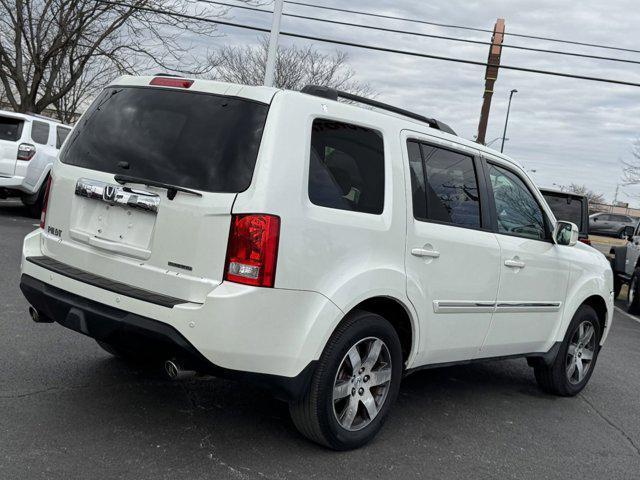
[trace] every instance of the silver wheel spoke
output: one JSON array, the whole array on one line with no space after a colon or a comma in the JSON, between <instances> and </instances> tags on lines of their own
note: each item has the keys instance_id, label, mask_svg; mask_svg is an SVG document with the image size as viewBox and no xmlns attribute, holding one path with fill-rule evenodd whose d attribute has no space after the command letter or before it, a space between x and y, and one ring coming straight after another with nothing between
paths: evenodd
<instances>
[{"instance_id":1,"label":"silver wheel spoke","mask_svg":"<svg viewBox=\"0 0 640 480\"><path fill-rule=\"evenodd\" d=\"M340 422L345 428L351 428L352 425L357 413L359 400L355 397L351 397L349 402L342 415Z\"/></svg>"},{"instance_id":2,"label":"silver wheel spoke","mask_svg":"<svg viewBox=\"0 0 640 480\"><path fill-rule=\"evenodd\" d=\"M575 356L575 354L577 346L576 344L570 344L568 350L568 355L573 356L571 357Z\"/></svg>"},{"instance_id":3,"label":"silver wheel spoke","mask_svg":"<svg viewBox=\"0 0 640 480\"><path fill-rule=\"evenodd\" d=\"M577 359L576 362L576 367L578 374L578 381L581 381L583 377L584 373L584 367L581 359Z\"/></svg>"},{"instance_id":4,"label":"silver wheel spoke","mask_svg":"<svg viewBox=\"0 0 640 480\"><path fill-rule=\"evenodd\" d=\"M333 394L333 402L344 398L351 394L351 386L350 382L346 381L339 384L334 387Z\"/></svg>"},{"instance_id":5,"label":"silver wheel spoke","mask_svg":"<svg viewBox=\"0 0 640 480\"><path fill-rule=\"evenodd\" d=\"M569 379L573 378L576 368L576 363L575 359L573 359L567 368L567 376Z\"/></svg>"},{"instance_id":6,"label":"silver wheel spoke","mask_svg":"<svg viewBox=\"0 0 640 480\"><path fill-rule=\"evenodd\" d=\"M375 365L378 360L383 344L382 340L376 339L372 343L368 353L365 360L362 365L366 369L370 370Z\"/></svg>"},{"instance_id":7,"label":"silver wheel spoke","mask_svg":"<svg viewBox=\"0 0 640 480\"><path fill-rule=\"evenodd\" d=\"M583 345L587 345L591 339L594 333L594 329L592 325L591 326L590 324L585 327L584 332L580 339L580 341Z\"/></svg>"},{"instance_id":8,"label":"silver wheel spoke","mask_svg":"<svg viewBox=\"0 0 640 480\"><path fill-rule=\"evenodd\" d=\"M362 402L366 409L368 413L370 420L374 419L378 412L378 408L376 405L375 400L373 396L369 390L366 390L362 397Z\"/></svg>"},{"instance_id":9,"label":"silver wheel spoke","mask_svg":"<svg viewBox=\"0 0 640 480\"><path fill-rule=\"evenodd\" d=\"M584 349L582 353L582 359L585 360L592 360L593 358L593 351L586 349Z\"/></svg>"},{"instance_id":10,"label":"silver wheel spoke","mask_svg":"<svg viewBox=\"0 0 640 480\"><path fill-rule=\"evenodd\" d=\"M357 372L361 367L361 358L357 348L357 345L354 345L348 352L348 356L351 363L353 374L356 374Z\"/></svg>"},{"instance_id":11,"label":"silver wheel spoke","mask_svg":"<svg viewBox=\"0 0 640 480\"><path fill-rule=\"evenodd\" d=\"M386 383L391 380L392 373L391 368L384 368L386 369L370 372L370 378L368 384L369 387L378 386Z\"/></svg>"}]
</instances>

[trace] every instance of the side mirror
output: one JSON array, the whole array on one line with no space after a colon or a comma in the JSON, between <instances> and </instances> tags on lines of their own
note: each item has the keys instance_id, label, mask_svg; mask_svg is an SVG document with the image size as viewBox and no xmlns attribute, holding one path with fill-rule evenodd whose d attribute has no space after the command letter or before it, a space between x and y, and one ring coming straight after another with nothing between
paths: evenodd
<instances>
[{"instance_id":1,"label":"side mirror","mask_svg":"<svg viewBox=\"0 0 640 480\"><path fill-rule=\"evenodd\" d=\"M635 227L631 226L626 226L624 230L624 236L627 240L631 240L634 236L635 231Z\"/></svg>"},{"instance_id":2,"label":"side mirror","mask_svg":"<svg viewBox=\"0 0 640 480\"><path fill-rule=\"evenodd\" d=\"M577 243L579 236L579 232L578 228L574 223L563 221L558 221L556 224L553 235L553 238L556 244L560 245L569 246L573 246Z\"/></svg>"}]
</instances>

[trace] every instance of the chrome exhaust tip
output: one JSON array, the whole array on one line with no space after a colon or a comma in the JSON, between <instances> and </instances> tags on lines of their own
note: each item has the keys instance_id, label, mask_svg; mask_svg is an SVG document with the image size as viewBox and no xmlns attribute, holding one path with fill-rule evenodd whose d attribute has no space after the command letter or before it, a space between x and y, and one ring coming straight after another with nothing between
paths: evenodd
<instances>
[{"instance_id":1,"label":"chrome exhaust tip","mask_svg":"<svg viewBox=\"0 0 640 480\"><path fill-rule=\"evenodd\" d=\"M42 314L33 307L30 306L28 310L31 318L34 322L39 323L52 323L55 321Z\"/></svg>"},{"instance_id":2,"label":"chrome exhaust tip","mask_svg":"<svg viewBox=\"0 0 640 480\"><path fill-rule=\"evenodd\" d=\"M190 378L196 375L196 372L192 370L187 370L183 369L177 361L173 360L167 360L164 365L165 371L170 380L181 380L185 379Z\"/></svg>"}]
</instances>

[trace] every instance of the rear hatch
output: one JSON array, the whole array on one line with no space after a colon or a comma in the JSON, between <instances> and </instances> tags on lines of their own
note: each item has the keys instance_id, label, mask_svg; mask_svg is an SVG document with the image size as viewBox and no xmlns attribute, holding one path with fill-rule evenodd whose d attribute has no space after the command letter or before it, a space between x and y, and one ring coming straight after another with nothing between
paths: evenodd
<instances>
[{"instance_id":1,"label":"rear hatch","mask_svg":"<svg viewBox=\"0 0 640 480\"><path fill-rule=\"evenodd\" d=\"M83 116L66 143L54 172L44 234L44 253L51 258L96 275L142 289L191 302L201 303L212 289L222 281L232 206L236 195L250 186L268 110L267 104L245 98L170 88L126 86L107 88Z\"/></svg>"},{"instance_id":2,"label":"rear hatch","mask_svg":"<svg viewBox=\"0 0 640 480\"><path fill-rule=\"evenodd\" d=\"M11 116L0 113L0 176L13 176L15 172L16 161L19 141L21 137L24 126L24 119Z\"/></svg>"}]
</instances>

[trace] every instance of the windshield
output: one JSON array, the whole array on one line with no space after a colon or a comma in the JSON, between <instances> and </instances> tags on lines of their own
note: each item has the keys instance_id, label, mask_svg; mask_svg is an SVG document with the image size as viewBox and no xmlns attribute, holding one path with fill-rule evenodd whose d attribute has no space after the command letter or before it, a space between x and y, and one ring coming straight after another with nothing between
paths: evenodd
<instances>
[{"instance_id":1,"label":"windshield","mask_svg":"<svg viewBox=\"0 0 640 480\"><path fill-rule=\"evenodd\" d=\"M236 193L246 189L251 181L269 105L245 99L208 94L155 88L119 88L105 90L85 115L61 154L61 162L95 170L126 175L198 190Z\"/></svg>"},{"instance_id":2,"label":"windshield","mask_svg":"<svg viewBox=\"0 0 640 480\"><path fill-rule=\"evenodd\" d=\"M557 220L569 221L576 224L581 233L583 230L583 203L580 199L570 196L563 196L558 194L542 193Z\"/></svg>"},{"instance_id":3,"label":"windshield","mask_svg":"<svg viewBox=\"0 0 640 480\"><path fill-rule=\"evenodd\" d=\"M24 122L23 120L9 117L0 116L0 140L15 141L19 140L21 136Z\"/></svg>"}]
</instances>

